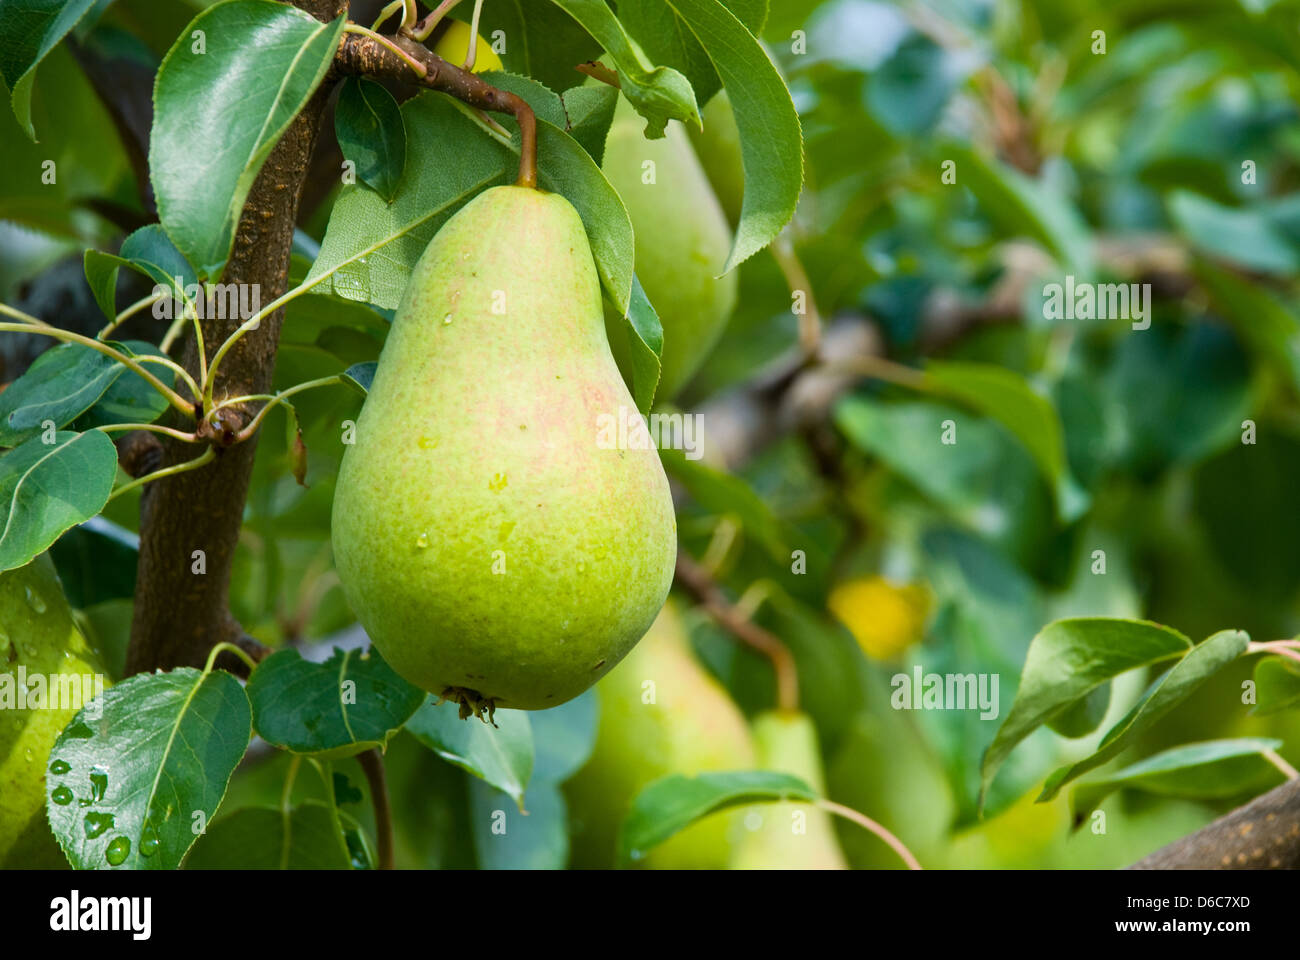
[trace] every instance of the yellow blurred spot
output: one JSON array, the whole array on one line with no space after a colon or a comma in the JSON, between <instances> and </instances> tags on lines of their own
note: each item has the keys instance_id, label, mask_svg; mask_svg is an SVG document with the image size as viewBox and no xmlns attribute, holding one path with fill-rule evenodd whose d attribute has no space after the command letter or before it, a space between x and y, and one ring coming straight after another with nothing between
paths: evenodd
<instances>
[{"instance_id":1,"label":"yellow blurred spot","mask_svg":"<svg viewBox=\"0 0 1300 960\"><path fill-rule=\"evenodd\" d=\"M447 28L437 42L433 50L436 55L457 66L462 66L468 57L471 30L469 24L451 19ZM502 61L480 34L477 38L475 61L471 72L477 73L503 69Z\"/></svg>"},{"instance_id":2,"label":"yellow blurred spot","mask_svg":"<svg viewBox=\"0 0 1300 960\"><path fill-rule=\"evenodd\" d=\"M878 576L868 576L847 581L836 586L829 597L829 607L851 632L867 655L879 660L891 660L922 637L929 604L928 591L921 585L897 586Z\"/></svg>"}]
</instances>

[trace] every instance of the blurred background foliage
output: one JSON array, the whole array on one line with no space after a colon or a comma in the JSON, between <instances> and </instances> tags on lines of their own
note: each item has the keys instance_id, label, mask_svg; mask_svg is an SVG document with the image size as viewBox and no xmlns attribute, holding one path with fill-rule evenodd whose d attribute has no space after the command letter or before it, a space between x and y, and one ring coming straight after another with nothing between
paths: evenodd
<instances>
[{"instance_id":1,"label":"blurred background foliage","mask_svg":"<svg viewBox=\"0 0 1300 960\"><path fill-rule=\"evenodd\" d=\"M1071 832L1069 796L1035 805L1036 786L1055 765L1088 754L1101 734L1071 741L1041 729L1015 752L998 778L983 821L975 812L980 757L999 724L973 712L892 710L889 677L914 670L998 674L1004 718L1031 638L1049 620L1072 615L1139 617L1171 625L1196 640L1230 627L1264 641L1300 633L1300 428L1296 266L1300 259L1300 3L1283 0L927 0L778 0L763 36L790 85L804 129L808 182L788 235L825 321L868 323L895 364L974 363L1003 367L1048 404L1063 437L1065 476L1053 479L1006 419L886 377L860 379L816 428L780 437L733 470L748 498L715 466L691 470L678 519L683 546L795 654L803 706L818 724L831 798L874 817L900 836L928 867L1122 867L1243 801L1242 795L1195 802L1124 790L1106 798L1107 833ZM0 169L31 169L30 157L58 159L61 178L50 192L8 176L0 182L0 299L72 327L102 322L81 276L82 249L113 246L150 212L135 190L131 155L83 65L136 65L147 79L196 5L117 0L78 26L74 46L57 48L41 68L32 111L42 143L28 142L7 110L0 112ZM236 617L264 643L355 642L357 633L330 562L329 519L341 421L355 418L361 398L345 391L310 391L295 402L309 455L306 488L290 474L294 424L277 409L261 436L231 597ZM459 867L476 863L471 811L483 786L400 734L387 755L402 865ZM679 403L689 411L745 386L795 344L798 323L778 261L764 252L740 266L740 302L727 331ZM275 377L277 389L379 356L388 318L364 305L308 295L290 305ZM1156 727L1121 763L1188 741L1243 736L1278 737L1291 764L1300 764L1300 717L1293 711L1254 718L1240 700L1249 662L1224 672ZM1151 329L1134 331L1127 320L1050 320L1043 308L1045 284L1077 280L1152 284ZM695 610L687 617L698 654L749 716L774 703L771 667ZM130 620L130 582L73 597L103 647L121 654ZM241 769L225 809L277 802L287 757ZM305 204L295 273L304 274L324 229L334 165L324 164L317 198ZM837 821L838 837L854 867L897 867L897 858L869 834ZM1112 722L1137 698L1149 677L1117 682L1109 709ZM138 495L115 499L107 515L127 532L138 528ZM13 379L37 348L8 338L2 380ZM79 540L65 538L60 568L71 582ZM942 421L958 423L957 445L936 442ZM356 799L346 812L371 827L370 803ZM366 781L351 760L339 769L362 792ZM120 305L140 297L123 271ZM1257 443L1240 442L1245 419L1256 423ZM792 573L793 550L805 552L808 572ZM1093 574L1094 550L1105 550L1105 575ZM156 335L141 318L130 335Z\"/></svg>"}]
</instances>

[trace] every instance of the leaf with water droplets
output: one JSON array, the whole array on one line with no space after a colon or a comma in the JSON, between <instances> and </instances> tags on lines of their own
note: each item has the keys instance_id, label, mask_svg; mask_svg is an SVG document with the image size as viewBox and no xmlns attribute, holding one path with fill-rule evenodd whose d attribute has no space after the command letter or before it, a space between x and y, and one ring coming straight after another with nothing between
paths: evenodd
<instances>
[{"instance_id":1,"label":"leaf with water droplets","mask_svg":"<svg viewBox=\"0 0 1300 960\"><path fill-rule=\"evenodd\" d=\"M247 692L252 705L255 729L266 741L293 752L329 759L345 758L387 744L388 739L414 714L424 700L425 693L406 682L389 667L377 651L338 650L322 665L305 660L296 650L279 650L261 662L248 680Z\"/></svg>"},{"instance_id":2,"label":"leaf with water droplets","mask_svg":"<svg viewBox=\"0 0 1300 960\"><path fill-rule=\"evenodd\" d=\"M56 838L73 867L99 869L113 867L175 869L196 839L195 824L206 824L216 812L234 770L246 750L251 732L251 711L242 687L230 674L218 671L205 675L190 667L169 672L137 675L106 690L102 698L82 709L54 743L47 779L47 816Z\"/></svg>"}]
</instances>

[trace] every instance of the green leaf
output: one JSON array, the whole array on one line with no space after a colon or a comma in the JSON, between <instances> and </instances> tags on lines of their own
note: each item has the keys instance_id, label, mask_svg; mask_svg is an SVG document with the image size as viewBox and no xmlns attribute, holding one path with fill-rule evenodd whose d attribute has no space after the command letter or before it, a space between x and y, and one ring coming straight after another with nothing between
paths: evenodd
<instances>
[{"instance_id":1,"label":"green leaf","mask_svg":"<svg viewBox=\"0 0 1300 960\"><path fill-rule=\"evenodd\" d=\"M1059 515L1067 522L1077 518L1087 508L1087 497L1069 475L1065 457L1064 435L1058 414L1051 401L1035 392L1017 372L991 364L932 362L926 365L926 383L938 393L955 399L996 420L1004 426L1024 445L1057 495Z\"/></svg>"},{"instance_id":2,"label":"green leaf","mask_svg":"<svg viewBox=\"0 0 1300 960\"><path fill-rule=\"evenodd\" d=\"M1011 236L1026 235L1044 244L1066 269L1072 270L1077 279L1090 279L1096 270L1091 234L1084 219L1063 194L996 160L988 159L964 146L949 143L938 153L939 159L954 159L957 183L966 186L974 195L984 215L1003 233Z\"/></svg>"},{"instance_id":3,"label":"green leaf","mask_svg":"<svg viewBox=\"0 0 1300 960\"><path fill-rule=\"evenodd\" d=\"M355 164L357 176L390 202L396 193L406 162L406 136L398 103L382 84L365 78L349 77L343 82L335 109L335 131L343 156Z\"/></svg>"},{"instance_id":4,"label":"green leaf","mask_svg":"<svg viewBox=\"0 0 1300 960\"><path fill-rule=\"evenodd\" d=\"M866 92L866 100L872 113L887 130L896 135L915 135L927 132L938 122L949 99L976 61L951 51L920 34L914 34L902 42L882 65L870 75Z\"/></svg>"},{"instance_id":5,"label":"green leaf","mask_svg":"<svg viewBox=\"0 0 1300 960\"><path fill-rule=\"evenodd\" d=\"M561 129L539 119L537 123L538 150L542 160L539 166L539 184L544 188L561 194L572 203L581 217L590 242L597 271L604 287L620 309L627 311L632 292L634 253L634 238L630 219L621 199L587 151Z\"/></svg>"},{"instance_id":6,"label":"green leaf","mask_svg":"<svg viewBox=\"0 0 1300 960\"><path fill-rule=\"evenodd\" d=\"M585 764L595 745L598 723L598 707L594 690L590 690L559 706L531 713L530 720L536 750L530 787L540 782L562 783L575 773Z\"/></svg>"},{"instance_id":7,"label":"green leaf","mask_svg":"<svg viewBox=\"0 0 1300 960\"><path fill-rule=\"evenodd\" d=\"M547 86L529 77L506 72L496 71L491 74L491 82L500 89L513 93L526 100L533 109L536 117L562 129L567 127L568 122L563 99Z\"/></svg>"},{"instance_id":8,"label":"green leaf","mask_svg":"<svg viewBox=\"0 0 1300 960\"><path fill-rule=\"evenodd\" d=\"M97 430L79 434L65 431L56 433L53 444L44 444L41 437L34 437L0 458L0 572L22 566L47 549L64 531L95 516L104 507L112 488L117 468L116 448L106 434Z\"/></svg>"},{"instance_id":9,"label":"green leaf","mask_svg":"<svg viewBox=\"0 0 1300 960\"><path fill-rule=\"evenodd\" d=\"M460 719L457 704L447 702L439 704L430 696L405 726L420 742L446 760L503 791L523 810L524 792L531 776L534 762L534 743L527 711L497 710L495 716L496 728L474 719Z\"/></svg>"},{"instance_id":10,"label":"green leaf","mask_svg":"<svg viewBox=\"0 0 1300 960\"><path fill-rule=\"evenodd\" d=\"M1284 776L1262 753L1279 749L1282 740L1263 738L1236 738L1187 744L1161 752L1106 776L1080 782L1075 789L1072 802L1076 825L1080 825L1106 796L1118 789L1131 788L1161 795L1197 799L1210 799L1236 797L1279 782Z\"/></svg>"},{"instance_id":11,"label":"green leaf","mask_svg":"<svg viewBox=\"0 0 1300 960\"><path fill-rule=\"evenodd\" d=\"M366 302L388 309L397 309L412 268L440 226L466 202L488 186L507 181L507 170L515 164L506 147L496 141L448 99L428 91L401 105L410 156L419 158L420 175L403 178L390 205L372 191L356 185L344 187L333 209L320 252L305 281L309 284L328 283L327 289L346 299Z\"/></svg>"},{"instance_id":12,"label":"green leaf","mask_svg":"<svg viewBox=\"0 0 1300 960\"><path fill-rule=\"evenodd\" d=\"M1104 618L1081 618L1056 621L1047 625L1031 640L1014 702L983 758L981 773L981 803L996 772L1013 748L1039 727L1066 711L1070 706L1121 673L1185 654L1192 646L1188 638L1173 629L1151 622Z\"/></svg>"},{"instance_id":13,"label":"green leaf","mask_svg":"<svg viewBox=\"0 0 1300 960\"><path fill-rule=\"evenodd\" d=\"M1252 713L1256 715L1271 714L1300 705L1300 664L1290 658L1280 657L1267 657L1260 660L1255 667L1254 676L1257 704Z\"/></svg>"},{"instance_id":14,"label":"green leaf","mask_svg":"<svg viewBox=\"0 0 1300 960\"><path fill-rule=\"evenodd\" d=\"M1084 773L1106 762L1131 745L1136 736L1149 728L1217 671L1244 653L1250 639L1243 631L1223 630L1193 648L1158 681L1129 713L1107 732L1094 754L1074 764L1059 768L1048 779L1037 801L1044 802L1053 799L1063 786Z\"/></svg>"},{"instance_id":15,"label":"green leaf","mask_svg":"<svg viewBox=\"0 0 1300 960\"><path fill-rule=\"evenodd\" d=\"M1287 276L1294 274L1300 262L1294 249L1261 211L1225 207L1188 190L1173 191L1168 200L1168 209L1174 224L1198 250L1212 257L1265 273Z\"/></svg>"},{"instance_id":16,"label":"green leaf","mask_svg":"<svg viewBox=\"0 0 1300 960\"><path fill-rule=\"evenodd\" d=\"M155 285L170 289L174 298L188 304L194 303L186 291L186 286L197 284L197 276L193 268L172 243L159 224L150 224L136 230L123 241L119 256L92 249L86 249L83 260L85 274L93 295L105 316L112 321L116 316L116 290L120 267L128 267L153 280Z\"/></svg>"},{"instance_id":17,"label":"green leaf","mask_svg":"<svg viewBox=\"0 0 1300 960\"><path fill-rule=\"evenodd\" d=\"M156 78L149 164L161 223L182 254L206 277L220 277L234 241L234 230L249 190L265 159L326 74L332 62L346 17L325 24L289 5L265 0L230 0L201 11L179 37L162 62ZM206 47L202 53L195 52L193 33L201 30Z\"/></svg>"},{"instance_id":18,"label":"green leaf","mask_svg":"<svg viewBox=\"0 0 1300 960\"><path fill-rule=\"evenodd\" d=\"M66 532L50 547L50 555L54 562L67 599L74 608L81 610L102 602L133 597L138 563L139 536L98 515Z\"/></svg>"},{"instance_id":19,"label":"green leaf","mask_svg":"<svg viewBox=\"0 0 1300 960\"><path fill-rule=\"evenodd\" d=\"M95 4L96 0L9 0L0 6L0 73L11 93L11 102L15 117L30 139L36 140L31 117L31 98L36 69L40 62Z\"/></svg>"},{"instance_id":20,"label":"green leaf","mask_svg":"<svg viewBox=\"0 0 1300 960\"><path fill-rule=\"evenodd\" d=\"M57 429L63 427L96 403L108 387L126 368L109 356L81 344L65 343L51 348L40 355L27 371L0 394L0 445L13 447L41 432L46 421L52 421Z\"/></svg>"},{"instance_id":21,"label":"green leaf","mask_svg":"<svg viewBox=\"0 0 1300 960\"><path fill-rule=\"evenodd\" d=\"M700 126L699 111L695 95L688 80L671 67L659 66L647 69L622 25L604 0L552 0L585 28L610 55L619 74L620 88L647 122L646 135L652 139L663 137L667 120L676 119Z\"/></svg>"},{"instance_id":22,"label":"green leaf","mask_svg":"<svg viewBox=\"0 0 1300 960\"><path fill-rule=\"evenodd\" d=\"M505 69L519 75L531 77L555 91L563 91L583 82L586 78L574 66L599 57L601 48L582 26L555 4L533 0L494 0L482 8L479 33L490 43L494 42L498 31L508 41L500 54Z\"/></svg>"},{"instance_id":23,"label":"green leaf","mask_svg":"<svg viewBox=\"0 0 1300 960\"><path fill-rule=\"evenodd\" d=\"M1108 683L1097 687L1084 697L1078 700L1047 722L1047 726L1055 733L1068 738L1080 738L1095 731L1104 719L1110 704L1111 687Z\"/></svg>"},{"instance_id":24,"label":"green leaf","mask_svg":"<svg viewBox=\"0 0 1300 960\"><path fill-rule=\"evenodd\" d=\"M328 806L318 801L308 800L286 812L277 807L246 807L217 819L197 841L185 861L185 869L213 870L350 869L356 866L340 847ZM353 817L341 811L339 816L345 831L360 833L361 827Z\"/></svg>"},{"instance_id":25,"label":"green leaf","mask_svg":"<svg viewBox=\"0 0 1300 960\"><path fill-rule=\"evenodd\" d=\"M566 91L561 98L566 118L564 128L569 135L583 147L598 166L602 163L607 135L611 126L618 98L618 91L604 84L590 87L579 87Z\"/></svg>"},{"instance_id":26,"label":"green leaf","mask_svg":"<svg viewBox=\"0 0 1300 960\"><path fill-rule=\"evenodd\" d=\"M707 53L727 91L740 135L745 187L742 209L724 274L769 244L792 218L802 188L803 176L803 153L799 118L784 82L766 52L736 16L716 0L663 0L683 21Z\"/></svg>"},{"instance_id":27,"label":"green leaf","mask_svg":"<svg viewBox=\"0 0 1300 960\"><path fill-rule=\"evenodd\" d=\"M1265 289L1215 267L1199 259L1194 266L1194 271L1218 307L1231 322L1243 340L1268 363L1281 372L1295 388L1300 388L1300 321L1290 309Z\"/></svg>"},{"instance_id":28,"label":"green leaf","mask_svg":"<svg viewBox=\"0 0 1300 960\"><path fill-rule=\"evenodd\" d=\"M197 284L198 276L194 268L172 241L160 224L149 224L134 231L124 240L119 252L134 267L157 284L177 290L176 278L181 278L182 286ZM184 297L184 290L176 292L177 297Z\"/></svg>"},{"instance_id":29,"label":"green leaf","mask_svg":"<svg viewBox=\"0 0 1300 960\"><path fill-rule=\"evenodd\" d=\"M683 450L660 449L660 457L666 470L683 485L695 500L708 511L721 515L736 515L746 532L760 544L779 565L789 563L791 552L789 533L767 503L741 478L705 464L703 460L688 460Z\"/></svg>"},{"instance_id":30,"label":"green leaf","mask_svg":"<svg viewBox=\"0 0 1300 960\"><path fill-rule=\"evenodd\" d=\"M470 779L469 784L469 810L473 825L472 835L480 869L492 870L513 869L558 870L566 867L569 855L568 812L564 797L555 783L546 781L530 783L525 796L526 816L516 810L509 810L510 797L479 779Z\"/></svg>"},{"instance_id":31,"label":"green leaf","mask_svg":"<svg viewBox=\"0 0 1300 960\"><path fill-rule=\"evenodd\" d=\"M127 423L154 423L168 408L169 402L155 387L134 371L123 368L119 376L114 379L95 404L74 421L74 428L82 432L100 425ZM147 342L130 340L117 345L133 357L164 355L158 347ZM174 374L154 364L147 364L164 383L174 383Z\"/></svg>"},{"instance_id":32,"label":"green leaf","mask_svg":"<svg viewBox=\"0 0 1300 960\"><path fill-rule=\"evenodd\" d=\"M198 836L195 824L205 826L217 811L233 771L245 753L251 733L251 711L242 687L234 677L220 670L206 675L193 668L180 668L168 673L139 674L107 689L103 696L82 709L55 742L47 779L47 813L52 830L72 865L79 868L175 869Z\"/></svg>"},{"instance_id":33,"label":"green leaf","mask_svg":"<svg viewBox=\"0 0 1300 960\"><path fill-rule=\"evenodd\" d=\"M107 319L113 319L116 315L116 290L119 271L122 266L132 266L129 260L94 249L86 249L83 259L83 268L89 286L96 302Z\"/></svg>"},{"instance_id":34,"label":"green leaf","mask_svg":"<svg viewBox=\"0 0 1300 960\"><path fill-rule=\"evenodd\" d=\"M661 374L660 355L662 351L663 333L660 319L646 296L638 278L633 274L631 296L627 311L614 310L613 319L607 322L607 333L615 358L627 358L629 369L621 371L632 380L627 385L639 412L645 414L650 411Z\"/></svg>"},{"instance_id":35,"label":"green leaf","mask_svg":"<svg viewBox=\"0 0 1300 960\"><path fill-rule=\"evenodd\" d=\"M425 694L398 676L373 648L368 652L336 650L324 664L307 661L294 649L279 650L258 664L248 680L247 689L257 733L273 745L292 752L330 760L343 759L374 748L384 749L390 739L422 704Z\"/></svg>"},{"instance_id":36,"label":"green leaf","mask_svg":"<svg viewBox=\"0 0 1300 960\"><path fill-rule=\"evenodd\" d=\"M887 402L863 396L847 396L837 404L834 415L835 423L855 447L873 456L972 529L990 532L1006 525L1009 533L1016 527L988 518L1012 517L1012 511L1025 511L1024 490L1032 488L1039 471L1023 446L992 420L968 413L958 406L927 399ZM938 443L949 419L959 424L956 444ZM1036 522L1037 510L1029 514L1029 522ZM1007 486L1012 485L1021 492L1009 492Z\"/></svg>"},{"instance_id":37,"label":"green leaf","mask_svg":"<svg viewBox=\"0 0 1300 960\"><path fill-rule=\"evenodd\" d=\"M667 4L659 0L620 0L617 6L619 19L644 52L656 62L670 66L680 71L690 83L699 104L707 104L721 87L721 81L708 55L685 21ZM724 5L743 23L752 36L759 37L768 12L766 0L723 0Z\"/></svg>"},{"instance_id":38,"label":"green leaf","mask_svg":"<svg viewBox=\"0 0 1300 960\"><path fill-rule=\"evenodd\" d=\"M696 821L714 812L731 807L766 801L817 800L817 794L801 779L787 774L764 771L738 771L721 773L707 773L692 777L676 774L661 778L645 787L635 799L620 832L619 857L621 863L627 864L643 858L648 851Z\"/></svg>"},{"instance_id":39,"label":"green leaf","mask_svg":"<svg viewBox=\"0 0 1300 960\"><path fill-rule=\"evenodd\" d=\"M355 364L349 367L343 374L345 384L352 387L363 395L367 395L373 380L378 365L377 361L369 361Z\"/></svg>"}]
</instances>

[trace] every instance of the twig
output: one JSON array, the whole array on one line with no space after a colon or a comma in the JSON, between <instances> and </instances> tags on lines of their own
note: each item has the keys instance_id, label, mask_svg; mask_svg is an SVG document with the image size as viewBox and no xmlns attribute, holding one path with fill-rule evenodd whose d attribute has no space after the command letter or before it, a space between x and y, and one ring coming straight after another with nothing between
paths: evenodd
<instances>
[{"instance_id":1,"label":"twig","mask_svg":"<svg viewBox=\"0 0 1300 960\"><path fill-rule=\"evenodd\" d=\"M819 349L821 337L821 319L809 278L789 238L787 229L780 234L771 246L772 255L782 272L792 293L803 293L805 311L798 315L798 331L800 347L806 357L815 357Z\"/></svg>"},{"instance_id":2,"label":"twig","mask_svg":"<svg viewBox=\"0 0 1300 960\"><path fill-rule=\"evenodd\" d=\"M814 801L816 806L857 824L877 836L893 849L911 870L922 870L920 863L907 847L893 834L882 825L861 813L848 807L822 797Z\"/></svg>"},{"instance_id":3,"label":"twig","mask_svg":"<svg viewBox=\"0 0 1300 960\"><path fill-rule=\"evenodd\" d=\"M200 468L214 459L216 451L210 445L199 457L155 471L135 479L112 492L109 499L114 499L131 490L158 479Z\"/></svg>"},{"instance_id":4,"label":"twig","mask_svg":"<svg viewBox=\"0 0 1300 960\"><path fill-rule=\"evenodd\" d=\"M443 0L435 9L416 25L414 29L405 31L412 37L421 42L425 41L444 17L460 0Z\"/></svg>"},{"instance_id":5,"label":"twig","mask_svg":"<svg viewBox=\"0 0 1300 960\"><path fill-rule=\"evenodd\" d=\"M401 34L388 38L383 44L372 35L350 32L344 34L335 58L335 65L342 73L389 77L416 82L420 85L446 93L471 106L488 111L512 114L520 128L520 163L517 185L531 187L537 186L536 145L536 120L533 110L522 98L493 86L478 76L442 59L415 40ZM414 79L408 69L411 61L418 62L425 73ZM394 47L406 55L400 60Z\"/></svg>"},{"instance_id":6,"label":"twig","mask_svg":"<svg viewBox=\"0 0 1300 960\"><path fill-rule=\"evenodd\" d=\"M110 333L128 319L160 299L163 295L152 292L129 306L119 313L104 327L97 334L96 339L103 340Z\"/></svg>"},{"instance_id":7,"label":"twig","mask_svg":"<svg viewBox=\"0 0 1300 960\"><path fill-rule=\"evenodd\" d=\"M192 443L199 442L198 437L192 432L188 433L157 424L129 423L99 425L92 428L106 433L121 431L144 431L167 435L182 441Z\"/></svg>"},{"instance_id":8,"label":"twig","mask_svg":"<svg viewBox=\"0 0 1300 960\"><path fill-rule=\"evenodd\" d=\"M777 688L777 705L779 709L789 711L797 710L799 699L797 672L793 658L785 644L773 634L742 616L725 597L721 589L703 569L683 550L679 550L676 567L676 580L720 625L738 639L767 657L772 662Z\"/></svg>"},{"instance_id":9,"label":"twig","mask_svg":"<svg viewBox=\"0 0 1300 960\"><path fill-rule=\"evenodd\" d=\"M1270 749L1265 749L1261 751L1261 755L1278 769L1289 780L1295 780L1300 778L1300 773L1275 751Z\"/></svg>"},{"instance_id":10,"label":"twig","mask_svg":"<svg viewBox=\"0 0 1300 960\"><path fill-rule=\"evenodd\" d=\"M378 749L371 749L358 755L357 759L368 780L375 815L379 862L379 870L394 870L394 852L393 829L384 765Z\"/></svg>"},{"instance_id":11,"label":"twig","mask_svg":"<svg viewBox=\"0 0 1300 960\"><path fill-rule=\"evenodd\" d=\"M381 45L406 62L415 72L417 76L423 78L427 72L425 67L390 39L374 31L355 24L349 23L344 28L345 32L353 35L364 36Z\"/></svg>"},{"instance_id":12,"label":"twig","mask_svg":"<svg viewBox=\"0 0 1300 960\"><path fill-rule=\"evenodd\" d=\"M472 72L475 65L479 36L478 31L483 0L475 0L475 4L470 27L470 34L466 59L462 65L463 70Z\"/></svg>"},{"instance_id":13,"label":"twig","mask_svg":"<svg viewBox=\"0 0 1300 960\"><path fill-rule=\"evenodd\" d=\"M1253 641L1247 643L1246 655L1261 653L1279 655L1300 663L1300 651L1296 641L1277 641L1259 642Z\"/></svg>"}]
</instances>

